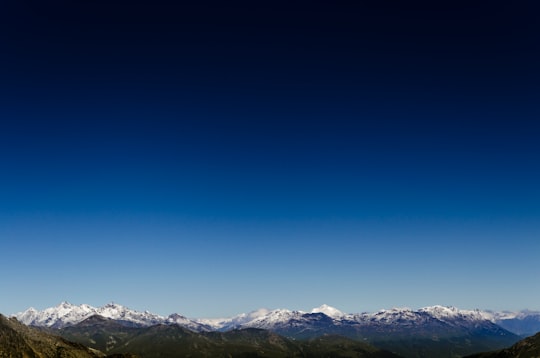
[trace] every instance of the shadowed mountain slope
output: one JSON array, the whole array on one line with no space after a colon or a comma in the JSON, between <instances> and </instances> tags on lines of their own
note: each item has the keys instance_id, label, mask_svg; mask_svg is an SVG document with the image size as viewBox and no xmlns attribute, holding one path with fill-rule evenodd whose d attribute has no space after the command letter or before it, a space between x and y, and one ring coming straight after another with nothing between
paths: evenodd
<instances>
[{"instance_id":1,"label":"shadowed mountain slope","mask_svg":"<svg viewBox=\"0 0 540 358\"><path fill-rule=\"evenodd\" d=\"M287 311L275 311L248 324L267 329L289 338L308 340L328 334L343 336L355 340L369 343L379 348L394 352L405 357L416 358L453 358L478 352L504 348L518 341L519 337L484 318L482 312L470 311L461 311L454 308L436 306L421 310L401 309L384 310L373 314L345 315L337 320L322 313L306 313Z\"/></svg>"},{"instance_id":2,"label":"shadowed mountain slope","mask_svg":"<svg viewBox=\"0 0 540 358\"><path fill-rule=\"evenodd\" d=\"M58 332L65 337L97 349L103 350L109 354L118 353L132 353L144 358L171 357L297 357L337 357L396 358L400 356L380 350L368 344L341 337L323 337L308 341L299 341L287 338L267 330L251 328L224 332L194 332L178 325L157 325L149 327L126 327L112 320L94 316L76 325L64 328Z\"/></svg>"},{"instance_id":3,"label":"shadowed mountain slope","mask_svg":"<svg viewBox=\"0 0 540 358\"><path fill-rule=\"evenodd\" d=\"M0 357L5 358L9 357L32 358L88 358L105 357L105 354L96 350L88 348L78 343L72 343L60 337L48 334L35 328L28 327L20 323L14 318L9 319L0 314Z\"/></svg>"},{"instance_id":4,"label":"shadowed mountain slope","mask_svg":"<svg viewBox=\"0 0 540 358\"><path fill-rule=\"evenodd\" d=\"M493 352L489 352L472 355L466 358L536 358L540 357L540 332L535 335L520 341L509 348Z\"/></svg>"}]
</instances>

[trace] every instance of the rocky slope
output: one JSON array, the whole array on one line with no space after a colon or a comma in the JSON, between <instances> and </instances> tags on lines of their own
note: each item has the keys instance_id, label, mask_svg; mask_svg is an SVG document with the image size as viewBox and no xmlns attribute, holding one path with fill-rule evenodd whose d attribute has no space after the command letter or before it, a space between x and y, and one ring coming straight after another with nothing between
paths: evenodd
<instances>
[{"instance_id":1,"label":"rocky slope","mask_svg":"<svg viewBox=\"0 0 540 358\"><path fill-rule=\"evenodd\" d=\"M482 353L469 356L468 358L540 358L540 333L520 341L509 348L493 352Z\"/></svg>"},{"instance_id":2,"label":"rocky slope","mask_svg":"<svg viewBox=\"0 0 540 358\"><path fill-rule=\"evenodd\" d=\"M70 342L57 336L51 335L34 328L28 327L20 323L15 318L10 318L0 315L0 357L5 358L13 358L17 357L24 358L90 358L105 357L105 354L97 350L88 348L78 343ZM123 355L118 357L124 357Z\"/></svg>"}]
</instances>

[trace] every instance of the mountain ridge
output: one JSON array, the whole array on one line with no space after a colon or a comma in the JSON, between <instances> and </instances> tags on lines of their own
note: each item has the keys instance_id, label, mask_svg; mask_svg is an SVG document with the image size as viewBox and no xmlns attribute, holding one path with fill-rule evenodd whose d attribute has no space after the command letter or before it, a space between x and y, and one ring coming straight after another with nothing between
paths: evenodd
<instances>
[{"instance_id":1,"label":"mountain ridge","mask_svg":"<svg viewBox=\"0 0 540 358\"><path fill-rule=\"evenodd\" d=\"M11 315L26 325L51 328L61 328L79 323L91 316L96 314L106 318L114 319L128 325L140 327L150 326L158 324L176 324L197 332L210 331L224 331L241 328L256 328L271 329L273 325L293 319L300 319L304 315L321 313L335 321L365 323L399 323L421 319L422 314L443 321L490 321L509 331L521 336L531 335L540 330L540 312L525 310L517 312L480 310L465 310L450 306L437 305L424 307L419 309L401 308L384 309L370 313L345 313L331 306L324 304L309 311L305 311L282 309L261 309L227 318L215 319L191 319L177 313L173 313L165 317L148 311L136 311L112 302L100 307L94 307L87 304L75 305L65 301L57 305L40 311L33 308Z\"/></svg>"},{"instance_id":2,"label":"mountain ridge","mask_svg":"<svg viewBox=\"0 0 540 358\"><path fill-rule=\"evenodd\" d=\"M281 309L269 310L263 309L225 319L190 319L178 314L172 314L166 317L147 312L139 312L114 303L96 308L86 305L77 306L64 302L57 306L40 311L32 309L17 314L26 324L35 325L55 330L68 339L87 344L84 337L90 334L96 337L107 349L122 342L126 344L132 335L142 333L154 337L159 336L159 332L168 332L173 336L182 336L191 337L196 341L192 344L207 345L204 334L221 334L239 330L260 329L274 333L288 339L307 341L330 335L343 337L358 342L367 342L377 347L405 357L446 357L450 358L462 355L505 348L519 341L520 337L506 330L493 322L496 313L477 310L464 310L453 307L436 305L419 309L403 308L384 309L373 313L344 313L334 307L323 305L308 311ZM203 336L193 336L194 332ZM506 317L516 317L507 314ZM112 338L112 343L106 343ZM134 345L136 340L129 343ZM174 346L175 342L169 343Z\"/></svg>"}]
</instances>

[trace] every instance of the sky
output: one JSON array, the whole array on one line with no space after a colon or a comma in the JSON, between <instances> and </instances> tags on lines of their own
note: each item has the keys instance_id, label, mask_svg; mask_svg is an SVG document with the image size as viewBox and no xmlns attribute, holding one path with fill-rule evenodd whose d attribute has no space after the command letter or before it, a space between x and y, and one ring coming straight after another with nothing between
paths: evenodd
<instances>
[{"instance_id":1,"label":"sky","mask_svg":"<svg viewBox=\"0 0 540 358\"><path fill-rule=\"evenodd\" d=\"M66 301L97 306L112 302L161 314L176 312L191 317L226 317L264 307L307 310L325 303L347 312L362 312L394 307L416 308L438 304L463 308L540 310L540 227L539 12L534 2L402 2L398 1L268 2L199 2L188 5L162 1L12 1L2 3L0 38L0 313L11 314L32 306L41 309Z\"/></svg>"}]
</instances>

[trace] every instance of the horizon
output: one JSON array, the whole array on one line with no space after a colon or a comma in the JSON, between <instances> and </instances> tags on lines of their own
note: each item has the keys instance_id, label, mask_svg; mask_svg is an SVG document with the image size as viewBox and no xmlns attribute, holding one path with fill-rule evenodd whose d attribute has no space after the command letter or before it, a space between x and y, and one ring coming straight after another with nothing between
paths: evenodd
<instances>
[{"instance_id":1,"label":"horizon","mask_svg":"<svg viewBox=\"0 0 540 358\"><path fill-rule=\"evenodd\" d=\"M19 312L33 305L49 307L61 302L121 302L131 308L180 313L189 317L221 317L261 307L314 308L327 301L346 311L359 307L368 311L391 306L422 307L433 305L540 310L540 255L540 110L538 103L540 76L540 31L535 4L388 3L334 2L178 4L166 1L54 1L46 3L9 2L0 15L3 54L0 58L0 221L2 292L0 312Z\"/></svg>"},{"instance_id":2,"label":"horizon","mask_svg":"<svg viewBox=\"0 0 540 358\"><path fill-rule=\"evenodd\" d=\"M451 309L456 309L459 311L475 311L491 313L521 313L525 312L534 313L540 313L540 310L533 310L526 308L518 310L495 310L487 308L466 308L447 305L433 304L433 305L418 307L411 307L397 306L382 308L375 310L355 310L351 311L343 310L338 307L324 303L312 308L302 309L293 309L285 307L278 307L274 308L264 307L260 307L256 309L247 310L226 316L216 316L212 317L204 316L188 316L179 311L175 311L166 313L162 313L151 309L137 309L117 302L111 301L107 303L99 305L94 305L86 303L72 303L68 301L63 301L55 305L41 308L36 308L36 306L32 306L20 311L9 313L0 312L8 317L18 315L32 309L41 312L53 308L59 307L65 304L76 307L80 307L86 305L96 309L109 306L119 306L132 311L141 312L146 312L166 318L170 315L179 314L189 319L200 320L227 319L236 317L240 315L248 314L262 311L266 311L270 312L284 310L303 313L311 313L318 309L327 308L335 309L344 314L371 314L379 312L397 310L407 310L416 311L424 309L439 307Z\"/></svg>"}]
</instances>

